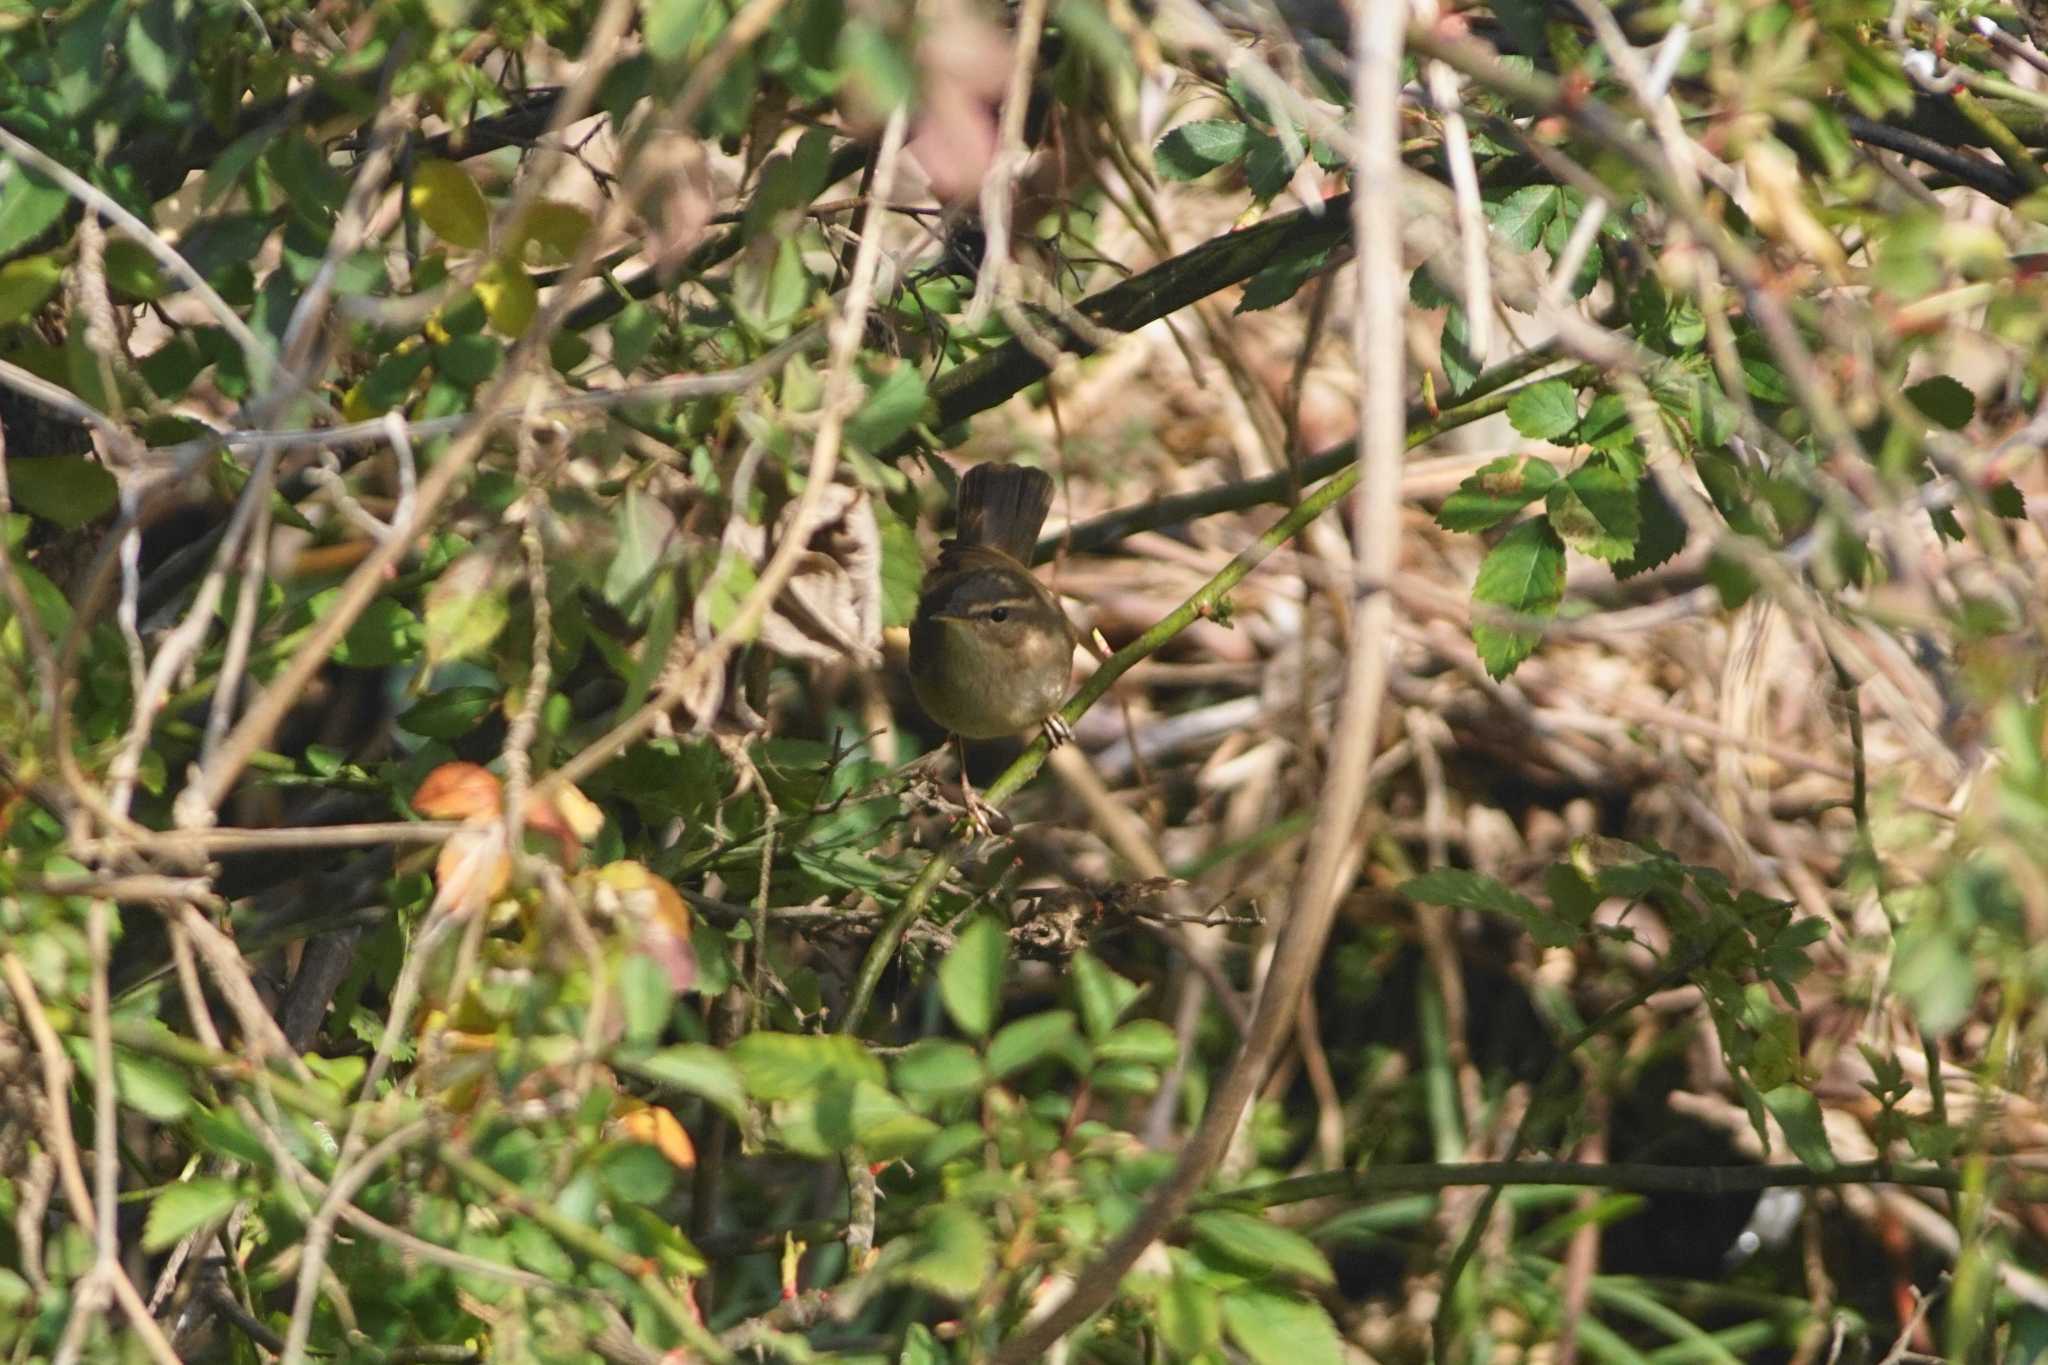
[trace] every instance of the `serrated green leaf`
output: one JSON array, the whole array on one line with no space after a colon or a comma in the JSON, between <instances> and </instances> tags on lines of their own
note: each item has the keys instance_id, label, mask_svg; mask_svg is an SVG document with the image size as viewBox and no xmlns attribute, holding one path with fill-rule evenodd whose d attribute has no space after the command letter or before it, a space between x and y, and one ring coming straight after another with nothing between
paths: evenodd
<instances>
[{"instance_id":1,"label":"serrated green leaf","mask_svg":"<svg viewBox=\"0 0 2048 1365\"><path fill-rule=\"evenodd\" d=\"M1322 1252L1306 1238L1259 1215L1233 1210L1218 1210L1194 1214L1188 1222L1196 1244L1257 1275L1275 1274L1295 1276L1320 1284L1334 1284L1334 1276Z\"/></svg>"},{"instance_id":2,"label":"serrated green leaf","mask_svg":"<svg viewBox=\"0 0 2048 1365\"><path fill-rule=\"evenodd\" d=\"M1545 229L1562 204L1562 191L1555 185L1527 185L1511 191L1498 200L1486 202L1484 211L1494 231L1520 251L1533 253L1540 244Z\"/></svg>"},{"instance_id":3,"label":"serrated green leaf","mask_svg":"<svg viewBox=\"0 0 2048 1365\"><path fill-rule=\"evenodd\" d=\"M1507 415L1511 424L1520 435L1533 440L1551 440L1569 433L1579 422L1577 392L1564 380L1546 380L1518 391L1508 402Z\"/></svg>"},{"instance_id":4,"label":"serrated green leaf","mask_svg":"<svg viewBox=\"0 0 2048 1365\"><path fill-rule=\"evenodd\" d=\"M1510 530L1481 563L1472 592L1474 604L1502 609L1539 622L1554 616L1562 601L1565 578L1564 545L1547 519L1531 519ZM1541 633L1533 627L1480 620L1476 614L1471 632L1483 665L1496 680L1507 677L1534 649Z\"/></svg>"},{"instance_id":5,"label":"serrated green leaf","mask_svg":"<svg viewBox=\"0 0 2048 1365\"><path fill-rule=\"evenodd\" d=\"M1455 491L1447 497L1436 518L1438 525L1453 531L1474 531L1487 529L1507 519L1529 503L1546 496L1558 480L1558 470L1546 460L1533 456L1507 456L1490 462L1464 480Z\"/></svg>"},{"instance_id":6,"label":"serrated green leaf","mask_svg":"<svg viewBox=\"0 0 2048 1365\"><path fill-rule=\"evenodd\" d=\"M1248 187L1259 202L1269 201L1285 189L1299 163L1299 157L1290 156L1287 145L1279 138L1253 129L1248 136L1248 148L1245 160L1245 170Z\"/></svg>"},{"instance_id":7,"label":"serrated green leaf","mask_svg":"<svg viewBox=\"0 0 2048 1365\"><path fill-rule=\"evenodd\" d=\"M168 1186L152 1200L143 1231L143 1248L151 1252L161 1252L175 1245L187 1235L227 1215L242 1197L235 1182L215 1177L200 1177Z\"/></svg>"},{"instance_id":8,"label":"serrated green leaf","mask_svg":"<svg viewBox=\"0 0 2048 1365\"><path fill-rule=\"evenodd\" d=\"M1234 312L1239 314L1274 307L1292 298L1307 281L1322 271L1329 262L1332 249L1326 248L1305 253L1297 248L1284 252L1263 268L1247 283Z\"/></svg>"},{"instance_id":9,"label":"serrated green leaf","mask_svg":"<svg viewBox=\"0 0 2048 1365\"><path fill-rule=\"evenodd\" d=\"M1813 1093L1804 1086L1796 1083L1786 1083L1762 1092L1762 1102L1776 1120L1794 1154L1809 1168L1818 1172L1832 1171L1838 1163L1826 1136L1821 1109Z\"/></svg>"},{"instance_id":10,"label":"serrated green leaf","mask_svg":"<svg viewBox=\"0 0 2048 1365\"><path fill-rule=\"evenodd\" d=\"M1162 178L1171 181L1191 180L1245 155L1251 131L1245 124L1232 120L1206 120L1184 124L1170 131L1155 147L1154 159Z\"/></svg>"},{"instance_id":11,"label":"serrated green leaf","mask_svg":"<svg viewBox=\"0 0 2048 1365\"><path fill-rule=\"evenodd\" d=\"M1561 943L1544 942L1558 938L1558 919L1528 899L1493 878L1462 869L1441 868L1419 875L1401 884L1399 894L1412 901L1502 915L1527 926L1544 946L1562 946L1573 940L1567 934ZM1540 926L1542 934L1534 933Z\"/></svg>"},{"instance_id":12,"label":"serrated green leaf","mask_svg":"<svg viewBox=\"0 0 2048 1365\"><path fill-rule=\"evenodd\" d=\"M971 1037L985 1037L993 1027L999 1009L1004 964L1008 945L1007 934L991 915L976 916L961 932L937 972L941 998L956 1026Z\"/></svg>"},{"instance_id":13,"label":"serrated green leaf","mask_svg":"<svg viewBox=\"0 0 2048 1365\"><path fill-rule=\"evenodd\" d=\"M1975 398L1973 393L1956 379L1940 374L1904 389L1905 397L1929 420L1951 431L1961 430L1969 425L1975 414Z\"/></svg>"},{"instance_id":14,"label":"serrated green leaf","mask_svg":"<svg viewBox=\"0 0 2048 1365\"><path fill-rule=\"evenodd\" d=\"M1441 332L1439 361L1446 378L1449 398L1455 400L1472 388L1482 370L1479 360L1472 352L1470 342L1470 323L1461 305L1454 304L1446 310Z\"/></svg>"},{"instance_id":15,"label":"serrated green leaf","mask_svg":"<svg viewBox=\"0 0 2048 1365\"><path fill-rule=\"evenodd\" d=\"M1255 1288L1232 1293L1223 1300L1222 1315L1231 1339L1255 1365L1340 1365L1344 1358L1341 1340L1328 1314L1319 1304Z\"/></svg>"},{"instance_id":16,"label":"serrated green leaf","mask_svg":"<svg viewBox=\"0 0 2048 1365\"><path fill-rule=\"evenodd\" d=\"M1612 568L1616 578L1624 580L1667 563L1685 546L1689 533L1686 521L1662 490L1656 477L1644 477L1637 484L1639 527L1633 552L1627 557L1613 562Z\"/></svg>"},{"instance_id":17,"label":"serrated green leaf","mask_svg":"<svg viewBox=\"0 0 2048 1365\"><path fill-rule=\"evenodd\" d=\"M1636 482L1605 461L1594 461L1576 468L1551 490L1546 498L1549 523L1568 546L1592 557L1609 561L1624 560L1633 553L1641 522Z\"/></svg>"}]
</instances>

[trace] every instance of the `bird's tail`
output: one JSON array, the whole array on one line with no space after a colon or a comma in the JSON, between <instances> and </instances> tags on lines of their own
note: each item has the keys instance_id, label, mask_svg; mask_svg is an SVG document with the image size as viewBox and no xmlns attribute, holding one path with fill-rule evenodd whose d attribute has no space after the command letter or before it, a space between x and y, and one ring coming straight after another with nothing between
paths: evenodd
<instances>
[{"instance_id":1,"label":"bird's tail","mask_svg":"<svg viewBox=\"0 0 2048 1365\"><path fill-rule=\"evenodd\" d=\"M958 486L956 542L963 546L990 546L1026 564L1031 562L1033 548L1051 506L1054 483L1044 470L1028 466L981 463L968 470Z\"/></svg>"}]
</instances>

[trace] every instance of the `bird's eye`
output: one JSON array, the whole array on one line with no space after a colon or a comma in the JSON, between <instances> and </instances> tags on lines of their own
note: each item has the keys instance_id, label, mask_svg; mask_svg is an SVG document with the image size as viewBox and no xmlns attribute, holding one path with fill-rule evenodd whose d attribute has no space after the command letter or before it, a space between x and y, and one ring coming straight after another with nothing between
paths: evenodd
<instances>
[{"instance_id":1,"label":"bird's eye","mask_svg":"<svg viewBox=\"0 0 2048 1365\"><path fill-rule=\"evenodd\" d=\"M989 613L989 619L993 622L1005 622L1009 616L1009 609L1005 607L995 607Z\"/></svg>"}]
</instances>

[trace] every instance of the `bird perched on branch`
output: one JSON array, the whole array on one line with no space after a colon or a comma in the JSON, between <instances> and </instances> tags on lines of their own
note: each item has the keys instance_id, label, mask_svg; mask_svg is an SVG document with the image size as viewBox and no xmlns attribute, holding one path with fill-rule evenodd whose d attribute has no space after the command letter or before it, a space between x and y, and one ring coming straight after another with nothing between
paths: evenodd
<instances>
[{"instance_id":1,"label":"bird perched on branch","mask_svg":"<svg viewBox=\"0 0 2048 1365\"><path fill-rule=\"evenodd\" d=\"M1032 548L1052 503L1052 478L1039 468L984 463L971 468L959 483L956 535L941 543L938 559L925 576L910 635L909 668L913 691L926 712L960 741L1003 737L1039 727L1055 747L1072 736L1057 711L1069 688L1077 633L1056 598L1028 569ZM971 820L979 829L988 830L987 811L967 781L964 747L960 747L962 783Z\"/></svg>"}]
</instances>

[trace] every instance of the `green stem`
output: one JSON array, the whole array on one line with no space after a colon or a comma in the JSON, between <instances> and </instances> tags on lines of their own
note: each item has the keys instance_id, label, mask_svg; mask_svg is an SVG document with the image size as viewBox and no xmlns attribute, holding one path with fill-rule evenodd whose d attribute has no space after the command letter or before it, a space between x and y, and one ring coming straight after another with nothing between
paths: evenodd
<instances>
[{"instance_id":1,"label":"green stem","mask_svg":"<svg viewBox=\"0 0 2048 1365\"><path fill-rule=\"evenodd\" d=\"M1958 88L1952 92L1951 98L1957 110L1977 128L2003 163L2033 191L2048 187L2048 174L2009 127L1969 88Z\"/></svg>"},{"instance_id":2,"label":"green stem","mask_svg":"<svg viewBox=\"0 0 2048 1365\"><path fill-rule=\"evenodd\" d=\"M1199 619L1215 615L1229 593L1266 558L1348 494L1358 478L1355 461L1301 499L1299 503L1182 604L1101 666L1058 713L1071 726L1126 672L1158 650ZM895 910L880 926L863 960L838 1031L853 1035L861 1028L879 984L904 934L924 911L934 893L959 861L961 845L950 845L934 853ZM1504 369L1526 375L1526 356L1481 376L1475 387L1481 396L1409 428L1407 445L1412 448L1447 430L1504 410L1516 391L1495 377ZM1035 775L1049 751L1043 737L1034 740L984 794L983 801L998 807Z\"/></svg>"},{"instance_id":3,"label":"green stem","mask_svg":"<svg viewBox=\"0 0 2048 1365\"><path fill-rule=\"evenodd\" d=\"M1196 1208L1268 1207L1334 1198L1356 1198L1467 1187L1559 1186L1611 1189L1637 1193L1736 1194L1783 1187L1810 1188L1876 1184L1959 1190L1965 1178L1960 1171L1936 1165L1897 1166L1875 1161L1842 1165L1825 1171L1793 1163L1704 1167L1634 1163L1599 1164L1561 1161L1498 1161L1494 1162L1401 1164L1356 1171L1325 1172L1208 1196Z\"/></svg>"},{"instance_id":4,"label":"green stem","mask_svg":"<svg viewBox=\"0 0 2048 1365\"><path fill-rule=\"evenodd\" d=\"M1338 473L1356 461L1355 443L1347 441L1305 461L1298 469L1283 470L1266 476L1159 499L1116 510L1042 538L1034 549L1034 563L1045 563L1058 555L1096 552L1137 533L1266 504L1291 502L1303 486ZM1481 375L1456 407L1434 416L1419 405L1409 410L1409 431L1434 436L1490 415L1499 409L1482 405L1477 401L1550 365L1559 358L1561 347L1554 340L1531 348L1528 352ZM1580 367L1561 376L1568 384L1581 385L1591 382L1597 373L1590 367Z\"/></svg>"}]
</instances>

